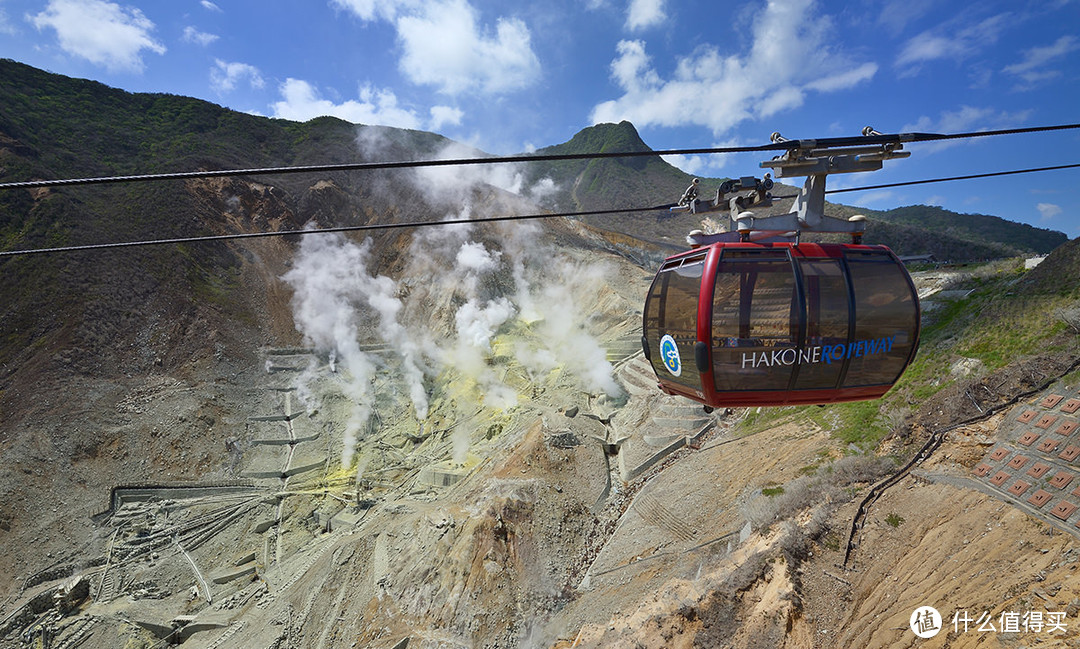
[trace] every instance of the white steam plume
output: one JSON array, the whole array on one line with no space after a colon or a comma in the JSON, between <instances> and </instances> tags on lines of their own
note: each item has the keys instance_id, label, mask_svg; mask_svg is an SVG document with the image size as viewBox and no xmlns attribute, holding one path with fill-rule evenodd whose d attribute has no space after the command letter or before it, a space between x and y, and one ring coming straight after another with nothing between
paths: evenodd
<instances>
[{"instance_id":1,"label":"white steam plume","mask_svg":"<svg viewBox=\"0 0 1080 649\"><path fill-rule=\"evenodd\" d=\"M412 352L418 374L452 368L458 385L454 398L462 418L473 416L472 405L506 410L517 403L517 391L501 381L502 370L493 363L495 337L515 318L530 324L538 339L518 343L512 353L534 379L558 367L577 378L585 390L613 395L621 393L602 347L586 328L590 306L603 288L604 274L590 263L572 262L569 256L543 244L540 227L522 222L485 228L451 221L536 210L523 199L552 200L558 189L549 177L527 185L522 166L502 164L416 168L413 172L414 190L424 196L424 202L444 210L445 226L416 231L405 272L411 291L407 303L388 304L407 313L407 321L429 325L428 339L442 341L418 349L439 349L437 358L427 357L432 364L425 367L417 350ZM364 127L358 134L358 145L368 159L395 159L395 139L390 132ZM454 143L432 157L443 159L474 158L480 152ZM469 430L465 424L455 427L454 456L460 462L468 450ZM387 312L379 321L393 324L402 320ZM382 336L394 339L401 334L390 330ZM507 290L506 277L513 276L513 286ZM478 192L484 184L497 190ZM380 305L371 302L370 306L382 313ZM371 292L372 300L386 292ZM409 359L409 352L402 350L402 359Z\"/></svg>"},{"instance_id":2,"label":"white steam plume","mask_svg":"<svg viewBox=\"0 0 1080 649\"><path fill-rule=\"evenodd\" d=\"M521 164L508 163L493 165L438 166L416 168L416 177L418 186L425 188L439 198L447 200L451 204L461 204L472 190L482 184L490 185L514 194L520 194L524 181ZM451 160L482 157L483 153L471 147L458 143L451 143L440 151L435 157L442 160Z\"/></svg>"},{"instance_id":3,"label":"white steam plume","mask_svg":"<svg viewBox=\"0 0 1080 649\"><path fill-rule=\"evenodd\" d=\"M471 228L451 227L440 231L419 233L414 239L408 272L417 282L416 290L410 295L410 307L425 306L430 312L418 316L436 326L448 317L452 318L452 329L444 331L445 342L439 345L441 366L455 370L455 396L460 424L453 430L453 461L463 463L467 455L472 428L463 422L474 413L470 410L478 405L497 410L506 410L518 404L517 391L504 383L489 362L493 352L493 342L498 332L517 313L511 298L491 293L493 275L503 263L502 254L471 238Z\"/></svg>"},{"instance_id":4,"label":"white steam plume","mask_svg":"<svg viewBox=\"0 0 1080 649\"><path fill-rule=\"evenodd\" d=\"M584 327L589 315L583 311L582 301L592 299L608 281L608 269L604 264L577 262L549 247L535 245L533 226L508 230L504 253L514 258L512 273L520 318L527 323L535 323L541 348L519 345L516 354L519 361L534 375L562 366L580 381L583 388L592 393L605 393L613 398L623 393L613 376L613 367L606 357L606 351Z\"/></svg>"},{"instance_id":5,"label":"white steam plume","mask_svg":"<svg viewBox=\"0 0 1080 649\"><path fill-rule=\"evenodd\" d=\"M401 357L403 370L403 377L409 390L409 394L418 420L422 421L427 418L429 404L424 382L422 346L412 337L407 329L399 322L398 317L403 305L397 294L397 284L386 276L368 277L360 288L364 294L368 305L378 313L379 317L378 331L383 341L393 347ZM366 240L364 246L365 250L370 250L370 240Z\"/></svg>"},{"instance_id":6,"label":"white steam plume","mask_svg":"<svg viewBox=\"0 0 1080 649\"><path fill-rule=\"evenodd\" d=\"M486 361L493 351L492 341L500 327L512 318L517 310L506 296L485 300L479 296L479 285L482 278L496 271L501 255L498 251L490 251L481 243L466 241L460 247L455 257L455 275L460 283L458 290L467 300L455 312L455 323L456 343L451 350L452 365L465 376L475 380L481 392L484 405L500 410L505 410L517 404L517 392L503 383Z\"/></svg>"},{"instance_id":7,"label":"white steam plume","mask_svg":"<svg viewBox=\"0 0 1080 649\"><path fill-rule=\"evenodd\" d=\"M390 278L372 275L368 270L371 253L370 239L358 246L338 234L330 235L314 234L303 237L291 270L282 277L294 288L293 311L297 328L316 349L327 352L341 368L342 390L352 406L345 428L342 464L347 467L351 465L359 435L366 427L374 406L375 396L372 385L375 374L375 364L359 345L359 328L373 310L377 316L377 330L381 338L401 354L404 376L417 416L421 420L427 417L428 401L424 385L422 347L397 320L402 306L395 283ZM307 385L300 385L300 395L308 392Z\"/></svg>"},{"instance_id":8,"label":"white steam plume","mask_svg":"<svg viewBox=\"0 0 1080 649\"><path fill-rule=\"evenodd\" d=\"M292 304L295 324L307 341L317 349L335 354L343 370L342 390L352 405L344 433L343 466L351 466L357 437L367 424L375 399L371 384L375 371L374 365L359 346L357 334L357 316L350 280L357 267L365 262L360 249L342 245L342 238L337 236L309 235L303 238L292 269L282 277L294 288Z\"/></svg>"},{"instance_id":9,"label":"white steam plume","mask_svg":"<svg viewBox=\"0 0 1080 649\"><path fill-rule=\"evenodd\" d=\"M604 393L614 398L621 394L621 390L613 376L613 367L607 359L605 350L594 337L587 332L584 325L584 317L575 298L581 288L597 281L603 276L603 270L595 266L587 267L576 266L563 262L563 278L571 280L566 283L551 282L544 285L536 302L542 306L544 317L538 329L545 346L581 383L586 390L592 393Z\"/></svg>"},{"instance_id":10,"label":"white steam plume","mask_svg":"<svg viewBox=\"0 0 1080 649\"><path fill-rule=\"evenodd\" d=\"M515 309L507 298L497 298L482 305L476 300L467 301L455 314L456 344L451 348L448 360L464 376L475 380L482 394L483 404L498 410L505 410L517 404L517 392L498 379L495 372L488 364L486 359L492 352L491 342L499 328L514 315Z\"/></svg>"}]
</instances>

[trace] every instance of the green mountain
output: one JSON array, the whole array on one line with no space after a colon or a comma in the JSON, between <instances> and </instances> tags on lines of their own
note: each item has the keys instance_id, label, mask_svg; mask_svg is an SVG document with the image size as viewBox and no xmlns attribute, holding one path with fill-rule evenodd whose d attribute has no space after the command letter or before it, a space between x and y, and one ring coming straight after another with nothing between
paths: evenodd
<instances>
[{"instance_id":1,"label":"green mountain","mask_svg":"<svg viewBox=\"0 0 1080 649\"><path fill-rule=\"evenodd\" d=\"M1027 248L1037 252L1046 253L1064 243L1066 239L1062 233L1025 224L1018 224L998 217L979 214L959 214L939 207L919 205L898 208L880 213L880 218L894 225L906 225L924 229L940 229L943 225L944 233L970 240L975 243L993 245L1009 242L1022 249Z\"/></svg>"},{"instance_id":2,"label":"green mountain","mask_svg":"<svg viewBox=\"0 0 1080 649\"><path fill-rule=\"evenodd\" d=\"M977 214L961 214L938 207L921 205L902 207L884 211L878 211L832 204L830 214L846 217L858 212L868 216L867 239L876 243L884 243L900 255L919 255L932 254L939 261L966 261L1048 253L1067 241L1067 237L1060 232L1010 221L996 216Z\"/></svg>"},{"instance_id":3,"label":"green mountain","mask_svg":"<svg viewBox=\"0 0 1080 649\"><path fill-rule=\"evenodd\" d=\"M670 202L669 195L683 191L689 177L683 172L665 162L660 157L646 156L642 157L537 162L530 164L529 173L530 181L545 177L553 178L560 187L559 199L575 209L584 210L609 209L615 207L645 207ZM538 150L536 155L574 155L578 154L624 152L639 153L651 150L642 140L631 123L624 121L618 124L602 124L581 130L570 141Z\"/></svg>"},{"instance_id":4,"label":"green mountain","mask_svg":"<svg viewBox=\"0 0 1080 649\"><path fill-rule=\"evenodd\" d=\"M960 214L936 207L914 206L880 212L830 203L825 210L832 216L847 217L860 212L868 217L867 242L886 244L900 255L933 255L940 260L964 261L1047 253L1068 239L1063 233L1008 221L999 217L975 214ZM546 206L563 211L640 208L669 204L677 201L694 177L665 162L659 156L532 163L527 174L530 184L545 178L551 178L558 188ZM683 247L686 233L702 226L702 216L659 211L583 217L583 221L595 226L623 233L648 241ZM618 124L602 124L584 129L566 143L541 149L536 153L558 155L620 151L637 152L650 150L631 123L625 121ZM772 193L777 197L772 213L788 211L799 188L778 184ZM702 178L701 196L708 198L725 178ZM715 222L723 222L728 216L724 210L707 215Z\"/></svg>"},{"instance_id":5,"label":"green mountain","mask_svg":"<svg viewBox=\"0 0 1080 649\"><path fill-rule=\"evenodd\" d=\"M0 62L0 182L350 162L362 159L399 160L433 155L451 142L441 136L423 132L360 126L329 117L301 124L238 113L204 101L163 94L132 94L91 81L67 78L5 59ZM229 330L225 323L252 322L264 317L266 288L249 247L222 242L0 258L0 364L0 391L6 374L18 367L37 367L29 360L40 357L46 366L75 372L134 371L181 360L157 353L131 354L130 349L150 349L149 337L168 349L168 340L179 340L193 323L219 333ZM396 182L402 172L334 173L203 179L26 189L0 190L0 251L181 238L299 228L312 220L324 226L430 218L432 211L411 183ZM285 259L289 244L278 240L259 243L270 260ZM62 357L42 351L65 347ZM175 325L164 329L155 325L165 321Z\"/></svg>"},{"instance_id":6,"label":"green mountain","mask_svg":"<svg viewBox=\"0 0 1080 649\"><path fill-rule=\"evenodd\" d=\"M527 166L525 174L526 184L531 185L545 178L554 181L556 190L541 203L552 210L571 212L626 208L635 209L675 203L693 178L657 156L642 157L534 162ZM645 241L661 244L668 248L683 248L686 233L700 226L700 219L684 213L672 215L662 212L631 212L581 217L582 221L596 227L626 234ZM618 124L601 124L581 130L568 142L539 149L536 155L574 155L590 153L631 152L651 151L630 122L624 121Z\"/></svg>"}]
</instances>

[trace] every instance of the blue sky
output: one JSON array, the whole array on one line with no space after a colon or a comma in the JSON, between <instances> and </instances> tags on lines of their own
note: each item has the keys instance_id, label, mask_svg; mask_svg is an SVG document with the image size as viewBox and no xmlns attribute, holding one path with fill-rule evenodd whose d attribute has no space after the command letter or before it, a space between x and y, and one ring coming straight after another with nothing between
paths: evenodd
<instances>
[{"instance_id":1,"label":"blue sky","mask_svg":"<svg viewBox=\"0 0 1080 649\"><path fill-rule=\"evenodd\" d=\"M752 0L748 2L649 0L547 0L535 3L508 3L491 0L172 0L165 2L86 0L0 0L0 55L68 76L94 79L132 92L166 92L205 99L237 110L301 121L328 113L353 122L430 130L495 154L509 154L564 142L589 124L629 119L653 149L763 144L774 130L794 139L856 134L867 124L882 132L927 131L947 133L1080 122L1080 0L945 2L930 0ZM939 205L955 211L992 214L1080 237L1080 211L1072 191L1080 181L1080 169L1010 177L841 194L834 200L879 209L919 203ZM1080 130L1049 134L997 137L957 143L908 145L912 158L889 162L881 172L830 177L830 189L1080 162ZM759 155L726 155L668 160L688 172L708 176L761 174Z\"/></svg>"}]
</instances>

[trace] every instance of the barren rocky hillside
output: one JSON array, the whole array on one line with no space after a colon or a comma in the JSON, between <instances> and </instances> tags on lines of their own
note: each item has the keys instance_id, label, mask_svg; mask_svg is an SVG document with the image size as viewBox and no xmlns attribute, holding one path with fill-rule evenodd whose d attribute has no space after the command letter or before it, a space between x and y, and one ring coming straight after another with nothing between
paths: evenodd
<instances>
[{"instance_id":1,"label":"barren rocky hillside","mask_svg":"<svg viewBox=\"0 0 1080 649\"><path fill-rule=\"evenodd\" d=\"M589 389L565 361L543 372L522 362L519 346L540 345L546 320L508 324L492 337L485 379L448 365L428 386L428 415L419 421L403 380L406 356L372 332L360 342L374 362L372 415L343 466L354 405L342 357L266 333L249 338L250 354L194 360L183 373L160 371L128 378L90 404L69 405L52 391L41 408L21 414L19 431L64 430L66 440L102 440L95 453L60 459L66 470L35 473L31 434L4 449L11 470L4 477L10 500L3 560L12 570L3 610L4 646L153 646L180 642L189 646L649 647L910 646L914 640L906 619L919 604L937 605L943 615L1021 613L1063 613L1058 629L999 636L975 630L939 635L938 646L975 646L1021 636L1029 646L1056 646L1075 635L1080 597L1074 517L1056 509L1058 500L1080 500L1046 481L1072 465L1021 440L1031 424L1056 416L1046 430L1065 449L1072 437L1056 431L1080 402L1080 385L1069 353L1017 364L953 386L917 411L912 431L854 457L830 431L797 416L752 425L753 411L706 414L652 389L648 368L635 351L638 301L649 276L623 259L564 245L584 234L561 227L531 237L537 247L563 242L552 258L580 269L603 260L609 281L582 284L576 296L591 307L579 326L603 348L618 390ZM1011 494L1024 472L1006 467L1012 455L1025 453L1057 468L1029 490L1053 492L1041 508ZM941 440L930 456L868 503L868 488L937 434ZM511 389L517 404L494 407L475 389L485 380ZM70 394L89 394L103 382L67 381ZM399 278L399 293L426 290L407 273ZM432 328L449 345L457 336L454 322ZM287 299L283 308L267 308L268 319L294 319ZM1010 472L999 485L980 466ZM513 280L505 270L488 288ZM302 248L286 267L303 266Z\"/></svg>"}]
</instances>

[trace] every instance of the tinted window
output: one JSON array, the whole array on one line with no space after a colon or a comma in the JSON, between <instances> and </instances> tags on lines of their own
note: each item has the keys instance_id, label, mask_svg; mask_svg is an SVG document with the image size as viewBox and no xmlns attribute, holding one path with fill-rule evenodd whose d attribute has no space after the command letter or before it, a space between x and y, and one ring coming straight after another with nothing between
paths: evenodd
<instances>
[{"instance_id":1,"label":"tinted window","mask_svg":"<svg viewBox=\"0 0 1080 649\"><path fill-rule=\"evenodd\" d=\"M845 387L894 383L903 371L916 340L918 325L918 308L905 269L884 252L847 253L847 257L854 293L856 326L853 339L845 350L850 364L844 380Z\"/></svg>"},{"instance_id":2,"label":"tinted window","mask_svg":"<svg viewBox=\"0 0 1080 649\"><path fill-rule=\"evenodd\" d=\"M795 280L791 263L785 252L727 249L718 266L713 305L713 357L715 384L718 391L745 390L787 390L797 355L796 345L800 317Z\"/></svg>"},{"instance_id":3,"label":"tinted window","mask_svg":"<svg viewBox=\"0 0 1080 649\"><path fill-rule=\"evenodd\" d=\"M694 346L697 339L697 315L700 287L704 266L705 253L696 256L675 260L665 264L655 278L646 300L644 319L644 335L650 350L650 360L659 378L700 390L701 386L700 375L694 363ZM673 340L678 352L677 361L670 356L666 365L665 359L664 339L669 336Z\"/></svg>"},{"instance_id":4,"label":"tinted window","mask_svg":"<svg viewBox=\"0 0 1080 649\"><path fill-rule=\"evenodd\" d=\"M833 361L830 351L837 345L847 344L849 328L849 290L840 259L800 259L799 264L803 277L807 309L807 323L806 340L795 385L795 389L828 389L835 388L841 376L843 360Z\"/></svg>"}]
</instances>

